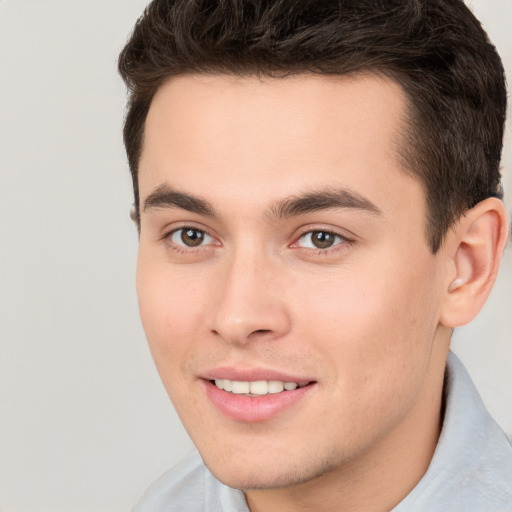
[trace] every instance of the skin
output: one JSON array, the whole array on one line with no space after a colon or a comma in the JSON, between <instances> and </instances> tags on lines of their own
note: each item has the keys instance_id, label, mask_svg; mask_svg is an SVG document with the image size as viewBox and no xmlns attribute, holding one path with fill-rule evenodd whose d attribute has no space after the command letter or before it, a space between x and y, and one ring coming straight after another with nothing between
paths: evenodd
<instances>
[{"instance_id":1,"label":"skin","mask_svg":"<svg viewBox=\"0 0 512 512\"><path fill-rule=\"evenodd\" d=\"M250 511L347 510L383 511L392 508L415 486L427 469L439 436L443 372L452 328L457 321L457 307L453 306L451 283L466 276L458 273L457 256L464 225L452 233L437 255L430 252L425 232L425 195L418 181L403 169L396 151L405 122L405 96L397 84L375 75L341 78L303 75L284 79L266 79L187 75L167 81L156 94L147 117L139 175L141 217L137 285L142 321L158 371L178 414L209 469L222 482L245 491ZM251 423L226 418L207 398L200 375L218 366L269 369L316 381L312 389L298 403L266 421ZM277 215L278 206L290 198L316 191L333 191L346 190L376 208L349 205ZM163 188L205 200L213 211L194 211L161 201ZM188 248L181 237L183 226L207 233L200 245ZM332 232L333 246L318 249L311 243L310 232ZM495 226L498 215L490 213L482 224ZM145 206L149 197L158 199Z\"/></svg>"}]
</instances>

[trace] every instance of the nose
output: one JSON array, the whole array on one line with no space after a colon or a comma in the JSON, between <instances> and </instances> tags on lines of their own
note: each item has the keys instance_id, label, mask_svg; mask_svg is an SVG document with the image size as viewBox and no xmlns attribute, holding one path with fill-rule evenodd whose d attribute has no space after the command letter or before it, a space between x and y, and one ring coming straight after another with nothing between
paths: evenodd
<instances>
[{"instance_id":1,"label":"nose","mask_svg":"<svg viewBox=\"0 0 512 512\"><path fill-rule=\"evenodd\" d=\"M220 277L222 281L215 295L215 305L211 319L211 331L229 343L241 345L258 339L273 340L284 336L290 328L290 318L283 292L282 282L283 278L278 264L253 252L235 255L226 263Z\"/></svg>"}]
</instances>

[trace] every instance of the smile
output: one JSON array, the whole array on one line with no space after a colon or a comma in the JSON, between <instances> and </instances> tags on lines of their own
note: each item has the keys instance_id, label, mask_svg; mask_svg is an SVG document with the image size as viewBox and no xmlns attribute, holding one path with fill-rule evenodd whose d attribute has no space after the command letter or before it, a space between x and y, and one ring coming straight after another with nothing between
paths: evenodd
<instances>
[{"instance_id":1,"label":"smile","mask_svg":"<svg viewBox=\"0 0 512 512\"><path fill-rule=\"evenodd\" d=\"M225 416L233 420L249 423L267 421L278 415L285 414L287 410L293 411L305 400L308 395L314 394L318 382L312 381L274 380L264 380L259 380L206 379L201 379L205 393L212 405Z\"/></svg>"},{"instance_id":2,"label":"smile","mask_svg":"<svg viewBox=\"0 0 512 512\"><path fill-rule=\"evenodd\" d=\"M234 394L238 394L253 397L279 393L286 391L292 391L298 388L307 385L294 382L286 382L275 380L265 381L267 380L251 381L240 381L225 379L215 379L213 382L217 388Z\"/></svg>"}]
</instances>

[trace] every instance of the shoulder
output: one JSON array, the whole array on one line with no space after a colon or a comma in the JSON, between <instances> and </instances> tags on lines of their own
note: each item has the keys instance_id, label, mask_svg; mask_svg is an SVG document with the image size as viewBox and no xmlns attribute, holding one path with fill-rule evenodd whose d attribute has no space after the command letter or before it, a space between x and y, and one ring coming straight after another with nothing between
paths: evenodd
<instances>
[{"instance_id":1,"label":"shoulder","mask_svg":"<svg viewBox=\"0 0 512 512\"><path fill-rule=\"evenodd\" d=\"M173 468L162 475L156 482L152 484L135 507L132 512L159 512L175 510L182 512L219 512L223 510L230 510L238 512L244 512L248 511L242 492L228 487L215 479L205 466L198 452L195 451Z\"/></svg>"},{"instance_id":2,"label":"shoulder","mask_svg":"<svg viewBox=\"0 0 512 512\"><path fill-rule=\"evenodd\" d=\"M512 447L505 434L487 411L466 369L454 354L449 355L445 380L445 412L442 430L435 453L427 472L414 490L396 507L394 511L447 510L471 510L475 512L512 512Z\"/></svg>"},{"instance_id":3,"label":"shoulder","mask_svg":"<svg viewBox=\"0 0 512 512\"><path fill-rule=\"evenodd\" d=\"M161 510L165 510L165 506L171 503L183 511L190 510L200 510L198 507L204 498L204 473L206 469L203 464L198 452L194 452L170 470L163 474L157 481L153 483L133 510L133 512L155 512Z\"/></svg>"}]
</instances>

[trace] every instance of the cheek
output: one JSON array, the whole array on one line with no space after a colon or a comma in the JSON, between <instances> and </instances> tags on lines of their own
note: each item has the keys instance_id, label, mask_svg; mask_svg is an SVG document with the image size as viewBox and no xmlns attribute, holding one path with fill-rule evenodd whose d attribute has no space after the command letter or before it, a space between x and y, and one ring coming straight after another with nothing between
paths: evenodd
<instances>
[{"instance_id":1,"label":"cheek","mask_svg":"<svg viewBox=\"0 0 512 512\"><path fill-rule=\"evenodd\" d=\"M200 288L186 279L179 279L177 274L172 272L172 266L160 264L146 257L141 250L137 267L137 291L141 321L154 359L161 376L165 380L166 368L175 368L187 360L187 351L191 349L190 339L200 324L202 301L200 297Z\"/></svg>"},{"instance_id":2,"label":"cheek","mask_svg":"<svg viewBox=\"0 0 512 512\"><path fill-rule=\"evenodd\" d=\"M173 271L172 267L164 262L156 263L139 251L139 258L137 268L137 287L140 315L150 350L160 377L169 397L186 428L190 425L198 425L202 428L203 423L197 415L202 410L198 401L197 393L194 393L195 378L189 366L202 348L197 340L204 340L199 334L206 301L204 296L205 288L189 276L184 278L182 272Z\"/></svg>"},{"instance_id":3,"label":"cheek","mask_svg":"<svg viewBox=\"0 0 512 512\"><path fill-rule=\"evenodd\" d=\"M427 377L432 343L436 329L435 315L426 321L420 311L434 307L425 284L423 289L422 279L412 275L389 278L384 272L379 278L362 273L365 277L347 278L337 282L333 280L321 287L325 293L308 297L303 316L307 319L302 325L304 338L310 341L315 358L324 361L322 378L329 398L318 412L319 417L325 417L326 425L336 415L336 427L353 440L354 444L362 443L377 432L383 432L392 427L413 405L421 393L423 383ZM338 404L338 412L333 412L332 403Z\"/></svg>"},{"instance_id":4,"label":"cheek","mask_svg":"<svg viewBox=\"0 0 512 512\"><path fill-rule=\"evenodd\" d=\"M387 389L399 387L400 382L409 380L414 381L426 368L437 324L436 317L436 302L431 290L432 278L414 270L410 265L396 265L373 273L370 268L365 272L349 272L342 278L334 274L318 283L316 288L309 287L309 293L300 293L304 297L302 317L306 338L316 340L316 347L330 362L330 380L344 382L351 392L359 392L364 388L371 394L378 394ZM418 268L430 268L426 265ZM312 294L313 289L319 291Z\"/></svg>"}]
</instances>

